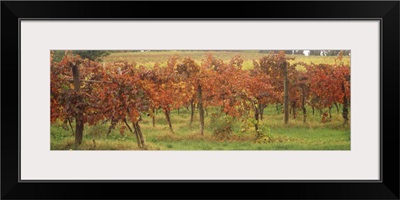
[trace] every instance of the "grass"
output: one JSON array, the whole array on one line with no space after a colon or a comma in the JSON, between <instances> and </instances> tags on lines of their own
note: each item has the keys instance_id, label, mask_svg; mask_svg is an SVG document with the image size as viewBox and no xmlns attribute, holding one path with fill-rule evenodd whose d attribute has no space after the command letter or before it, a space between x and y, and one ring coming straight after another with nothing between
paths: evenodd
<instances>
[{"instance_id":1,"label":"grass","mask_svg":"<svg viewBox=\"0 0 400 200\"><path fill-rule=\"evenodd\" d=\"M150 117L144 116L140 124L141 128L146 139L147 150L350 150L350 131L349 126L343 127L341 113L332 112L332 117L331 122L321 123L319 114L307 114L308 120L305 124L302 121L302 115L295 119L291 118L288 125L283 125L283 113L277 113L276 108L268 107L264 112L264 117L261 127L269 131L262 140L256 140L255 129L251 127L243 133L242 129L243 125L237 119L233 125L233 134L221 137L213 134L214 127L209 125L211 117L206 117L205 122L205 136L199 135L199 126L198 113L196 113L195 121L189 126L190 113L185 109L180 109L179 115L177 110L172 111L171 118L175 134L170 133L167 123L163 114L159 111L156 116L156 127L152 126ZM124 124L118 124L116 128L112 130L111 135L106 135L109 123L92 126L86 126L84 132L83 144L79 146L79 150L138 150L135 136L127 130L121 135L118 128ZM51 125L51 150L70 150L74 149L74 138L71 130L66 130L62 128L62 124L59 122ZM208 112L214 112L211 108Z\"/></svg>"}]
</instances>

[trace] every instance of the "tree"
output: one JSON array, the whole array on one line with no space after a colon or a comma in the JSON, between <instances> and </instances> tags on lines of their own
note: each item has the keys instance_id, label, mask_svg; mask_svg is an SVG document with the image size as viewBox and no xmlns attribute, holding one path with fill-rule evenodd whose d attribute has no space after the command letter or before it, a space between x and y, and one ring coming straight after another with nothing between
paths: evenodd
<instances>
[{"instance_id":1,"label":"tree","mask_svg":"<svg viewBox=\"0 0 400 200\"><path fill-rule=\"evenodd\" d=\"M97 87L98 82L92 80L97 77L88 72L93 71L93 68L99 68L99 66L89 62L87 59L83 59L79 56L73 55L69 53L59 62L51 62L51 121L54 121L58 119L68 121L72 128L71 121L74 120L76 125L75 132L75 147L77 148L82 142L83 131L85 122L93 124L99 118L94 111L98 105L96 103L98 99L94 96L90 95L93 89Z\"/></svg>"},{"instance_id":2,"label":"tree","mask_svg":"<svg viewBox=\"0 0 400 200\"><path fill-rule=\"evenodd\" d=\"M293 67L288 62L288 60L292 60L294 58L287 58L284 52L280 51L278 54L274 54L274 52L270 52L269 55L265 56L258 61L253 61L254 68L258 68L271 77L271 83L276 90L283 92L284 114L284 123L287 124L289 119L289 88L288 71L292 71Z\"/></svg>"},{"instance_id":3,"label":"tree","mask_svg":"<svg viewBox=\"0 0 400 200\"><path fill-rule=\"evenodd\" d=\"M350 67L345 65L340 61L341 59L339 55L338 61L333 65L323 64L315 65L311 66L313 70L312 75L310 78L310 90L313 94L316 101L317 99L318 105L322 108L330 108L337 102L343 104L343 114L344 124L348 124L348 107L350 96Z\"/></svg>"},{"instance_id":4,"label":"tree","mask_svg":"<svg viewBox=\"0 0 400 200\"><path fill-rule=\"evenodd\" d=\"M263 110L269 102L270 103L274 102L274 100L278 98L278 93L275 92L273 87L271 83L271 78L260 70L261 69L258 68L250 70L250 76L248 80L247 78L248 85L247 85L249 93L248 98L249 101L253 102L254 112L254 117L256 121L255 125L255 129L258 133L259 126L258 128L259 121L263 119Z\"/></svg>"},{"instance_id":5,"label":"tree","mask_svg":"<svg viewBox=\"0 0 400 200\"><path fill-rule=\"evenodd\" d=\"M187 103L192 95L186 89L186 85L184 81L180 79L179 75L176 71L178 58L177 56L172 56L168 61L166 67L160 67L159 64L155 64L152 70L146 70L145 67L141 67L141 71L144 72L143 80L145 81L145 87L150 97L151 105L153 111L155 107L156 108L162 108L169 126L171 133L174 133L171 120L170 115L171 110L180 108L183 105Z\"/></svg>"},{"instance_id":6,"label":"tree","mask_svg":"<svg viewBox=\"0 0 400 200\"><path fill-rule=\"evenodd\" d=\"M87 58L93 61L101 60L102 57L110 55L110 51L98 50L75 50L74 49L73 54L79 55L79 56L84 59Z\"/></svg>"},{"instance_id":7,"label":"tree","mask_svg":"<svg viewBox=\"0 0 400 200\"><path fill-rule=\"evenodd\" d=\"M143 149L146 148L144 136L139 125L140 117L140 113L148 111L149 107L149 101L147 91L146 91L140 74L133 64L123 63L122 66L117 67L115 66L111 66L107 69L103 69L102 73L101 82L105 84L100 89L97 95L100 99L98 102L100 106L99 113L107 119L111 119L112 123L117 124L115 123L122 122L127 126L131 132L135 134L139 148ZM133 131L128 122L129 120L133 127Z\"/></svg>"},{"instance_id":8,"label":"tree","mask_svg":"<svg viewBox=\"0 0 400 200\"><path fill-rule=\"evenodd\" d=\"M206 59L202 64L203 65L198 65L194 60L189 57L183 59L177 66L177 72L181 77L179 78L186 80L187 86L193 88L196 92L197 103L199 112L200 122L200 134L204 136L204 102L203 93L209 89L206 89L214 86L208 81L213 80L209 78L213 72L212 70L212 66L210 62L210 58Z\"/></svg>"},{"instance_id":9,"label":"tree","mask_svg":"<svg viewBox=\"0 0 400 200\"><path fill-rule=\"evenodd\" d=\"M145 140L139 125L140 112L147 111L149 103L146 92L143 87L139 74L132 64L124 63L120 66L113 64L104 69L101 64L80 57L80 56L69 54L58 63L51 60L51 118L52 122L58 119L69 121L73 118L76 124L75 135L75 143L76 149L82 142L84 124L94 125L102 120L107 119L111 120L111 129L119 122L125 123L129 130L136 135L139 148L145 148ZM129 125L128 120L132 122L134 132Z\"/></svg>"},{"instance_id":10,"label":"tree","mask_svg":"<svg viewBox=\"0 0 400 200\"><path fill-rule=\"evenodd\" d=\"M306 113L307 113L306 104L309 98L310 84L310 77L312 76L313 68L308 65L307 64L302 62L294 63L294 67L301 66L305 67L305 70L299 71L301 70L292 70L291 78L292 82L291 84L292 86L292 91L291 95L294 96L292 102L295 101L294 104L300 99L301 103L301 108L303 112L303 121L305 124L307 116ZM295 115L295 107L293 107L293 111Z\"/></svg>"}]
</instances>

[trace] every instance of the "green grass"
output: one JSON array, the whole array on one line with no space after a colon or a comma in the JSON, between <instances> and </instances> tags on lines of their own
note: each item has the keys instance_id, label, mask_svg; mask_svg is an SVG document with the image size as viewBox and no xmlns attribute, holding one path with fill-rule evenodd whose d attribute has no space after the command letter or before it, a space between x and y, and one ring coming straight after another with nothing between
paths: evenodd
<instances>
[{"instance_id":1,"label":"green grass","mask_svg":"<svg viewBox=\"0 0 400 200\"><path fill-rule=\"evenodd\" d=\"M283 125L283 114L277 112L275 108L270 106L264 112L264 118L260 126L265 132L266 136L264 140L256 140L256 135L253 127L249 125L244 133L243 130L243 124L237 119L233 125L233 134L221 137L213 134L213 128L210 122L211 119L210 114L217 111L210 108L208 109L210 113L205 119L205 133L203 137L199 133L199 127L198 112L191 127L189 124L190 113L185 109L180 109L179 115L177 110L171 111L171 118L175 134L170 133L168 126L163 113L159 110L156 116L156 126L152 127L151 117L144 116L140 124L143 133L146 139L147 149L152 150L350 150L350 126L343 127L341 114L332 109L332 118L329 122L321 123L321 119L318 111L313 115L309 108L307 116L307 122L303 123L301 114L298 110L298 117L295 119L291 118L288 125ZM124 124L118 124L116 128L112 130L111 134L107 136L106 133L110 124L106 123L94 126L85 126L83 142L79 147L79 150L138 150L135 136L127 128L122 136L118 128ZM74 150L74 138L71 131L63 129L61 122L51 124L51 150Z\"/></svg>"}]
</instances>

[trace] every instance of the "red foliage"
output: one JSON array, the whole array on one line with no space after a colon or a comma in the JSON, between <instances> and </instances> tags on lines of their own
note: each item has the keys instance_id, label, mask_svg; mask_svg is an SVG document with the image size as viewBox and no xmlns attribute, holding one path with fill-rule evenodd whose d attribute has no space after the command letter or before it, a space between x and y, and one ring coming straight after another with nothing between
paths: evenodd
<instances>
[{"instance_id":1,"label":"red foliage","mask_svg":"<svg viewBox=\"0 0 400 200\"><path fill-rule=\"evenodd\" d=\"M283 76L281 68L282 63L291 60L282 51L277 54L271 53L257 61L253 60L254 70L242 70L243 58L236 56L226 63L213 57L208 53L200 65L190 58L179 58L175 56L169 59L166 66L155 65L150 68L143 66L137 67L135 63L116 63L105 65L72 55L65 56L59 63L55 62L50 57L51 79L51 123L57 119L72 121L77 114L81 112L83 122L92 125L104 120L111 120L115 122L129 120L134 123L138 122L141 113L160 108L168 112L198 101L198 87L202 90L201 100L205 107L210 106L220 107L222 112L232 116L241 116L256 106L279 103L283 102ZM350 68L342 63L333 65L296 63L287 66L289 83L289 99L292 104L299 105L305 100L310 104L320 109L330 107L335 103L343 103L350 100ZM71 66L79 66L80 73L81 87L79 91L73 89ZM305 67L306 71L299 71L295 69L296 65L301 65ZM121 135L126 128L121 128Z\"/></svg>"}]
</instances>

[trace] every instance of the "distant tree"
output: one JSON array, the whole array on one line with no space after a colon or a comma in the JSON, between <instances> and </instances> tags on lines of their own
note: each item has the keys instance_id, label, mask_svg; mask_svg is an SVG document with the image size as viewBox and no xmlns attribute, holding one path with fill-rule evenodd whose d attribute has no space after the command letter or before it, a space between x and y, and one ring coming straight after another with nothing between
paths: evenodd
<instances>
[{"instance_id":1,"label":"distant tree","mask_svg":"<svg viewBox=\"0 0 400 200\"><path fill-rule=\"evenodd\" d=\"M86 50L88 51L80 50L75 50L71 52L76 55L78 55L83 59L87 58L94 61L101 61L101 59L102 57L110 55L110 53L113 51L95 50ZM53 61L58 62L60 62L63 58L65 56L66 52L65 50L54 50L53 53Z\"/></svg>"},{"instance_id":2,"label":"distant tree","mask_svg":"<svg viewBox=\"0 0 400 200\"><path fill-rule=\"evenodd\" d=\"M310 50L310 54L308 55L317 56L315 55L320 55L320 51L322 50Z\"/></svg>"},{"instance_id":3,"label":"distant tree","mask_svg":"<svg viewBox=\"0 0 400 200\"><path fill-rule=\"evenodd\" d=\"M65 55L65 51L63 50L56 50L52 51L53 53L52 61L53 60L55 62L60 62L63 58Z\"/></svg>"},{"instance_id":4,"label":"distant tree","mask_svg":"<svg viewBox=\"0 0 400 200\"><path fill-rule=\"evenodd\" d=\"M100 61L102 57L110 55L110 51L98 50L76 50L72 53L81 56L81 58L87 58L94 61Z\"/></svg>"},{"instance_id":5,"label":"distant tree","mask_svg":"<svg viewBox=\"0 0 400 200\"><path fill-rule=\"evenodd\" d=\"M292 50L282 50L286 53L285 54L291 55L289 54L292 54Z\"/></svg>"}]
</instances>

